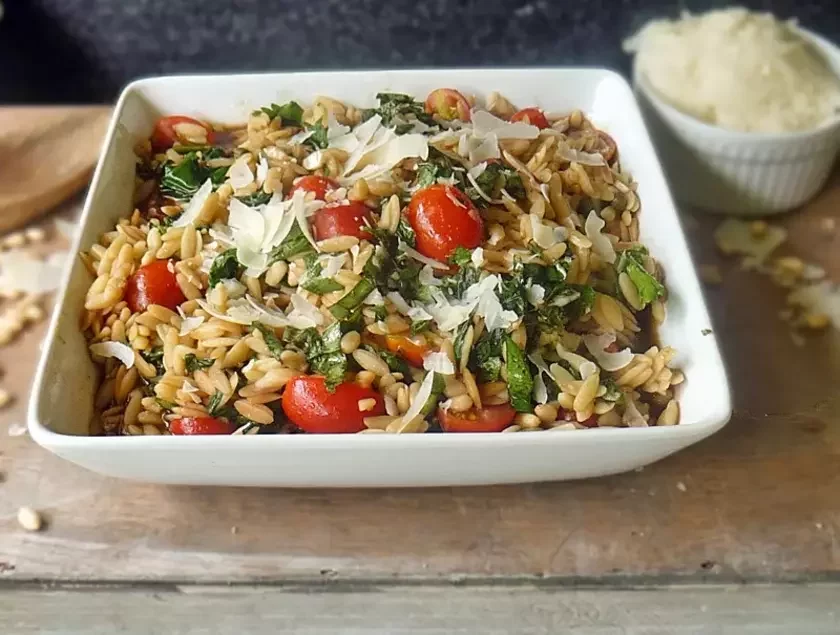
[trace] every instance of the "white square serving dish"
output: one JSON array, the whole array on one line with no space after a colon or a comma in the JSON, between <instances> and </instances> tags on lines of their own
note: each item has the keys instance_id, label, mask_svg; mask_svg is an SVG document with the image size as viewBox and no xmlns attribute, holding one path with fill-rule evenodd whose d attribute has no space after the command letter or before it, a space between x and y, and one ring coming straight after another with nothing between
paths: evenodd
<instances>
[{"instance_id":1,"label":"white square serving dish","mask_svg":"<svg viewBox=\"0 0 840 635\"><path fill-rule=\"evenodd\" d=\"M29 407L28 423L31 436L45 448L77 464L102 474L160 483L216 485L317 487L454 486L576 479L623 472L649 464L712 434L726 423L731 413L729 388L715 336L704 332L712 326L672 199L630 87L621 76L603 69L513 69L317 72L152 78L130 84L119 99L83 212L82 227L73 249L86 248L130 210L134 178L133 147L137 139L148 135L160 114L186 114L218 122L241 122L258 106L292 99L305 102L322 93L362 106L372 104L377 91L401 91L423 97L437 87L452 87L484 97L496 89L520 106L537 105L549 111L570 111L578 107L616 139L624 166L640 184L642 238L665 269L669 287L668 317L660 333L663 341L679 350L677 362L688 378L679 394L683 421L678 426L507 434L178 436L86 437L93 407L96 373L77 323L91 278L78 258L67 271L38 370Z\"/></svg>"}]
</instances>

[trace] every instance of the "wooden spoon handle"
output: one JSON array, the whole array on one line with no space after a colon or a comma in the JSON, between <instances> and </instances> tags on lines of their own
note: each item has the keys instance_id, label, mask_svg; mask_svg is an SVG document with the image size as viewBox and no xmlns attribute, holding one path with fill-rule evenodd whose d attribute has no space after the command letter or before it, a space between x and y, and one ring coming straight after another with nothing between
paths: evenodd
<instances>
[{"instance_id":1,"label":"wooden spoon handle","mask_svg":"<svg viewBox=\"0 0 840 635\"><path fill-rule=\"evenodd\" d=\"M5 232L30 222L72 196L87 184L99 154L112 110L106 106L86 106L78 107L0 107L0 232Z\"/></svg>"}]
</instances>

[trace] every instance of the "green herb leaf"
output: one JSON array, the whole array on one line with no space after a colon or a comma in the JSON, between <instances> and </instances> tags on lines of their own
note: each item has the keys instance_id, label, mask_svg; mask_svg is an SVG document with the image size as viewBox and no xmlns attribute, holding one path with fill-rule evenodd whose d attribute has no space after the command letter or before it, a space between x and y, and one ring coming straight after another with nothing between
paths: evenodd
<instances>
[{"instance_id":1,"label":"green herb leaf","mask_svg":"<svg viewBox=\"0 0 840 635\"><path fill-rule=\"evenodd\" d=\"M449 257L449 262L458 266L463 266L471 264L471 252L462 246L458 246Z\"/></svg>"},{"instance_id":2,"label":"green herb leaf","mask_svg":"<svg viewBox=\"0 0 840 635\"><path fill-rule=\"evenodd\" d=\"M606 389L606 393L599 398L609 402L618 402L622 400L624 395L623 391L620 388L612 377L605 377L607 378L602 378L601 383Z\"/></svg>"},{"instance_id":3,"label":"green herb leaf","mask_svg":"<svg viewBox=\"0 0 840 635\"><path fill-rule=\"evenodd\" d=\"M165 410L170 412L174 410L178 406L176 403L165 400L159 398L155 398L155 401Z\"/></svg>"},{"instance_id":4,"label":"green herb leaf","mask_svg":"<svg viewBox=\"0 0 840 635\"><path fill-rule=\"evenodd\" d=\"M282 260L291 260L314 252L314 249L296 222L295 223L289 233L280 245L275 248L269 255L269 264Z\"/></svg>"},{"instance_id":5,"label":"green herb leaf","mask_svg":"<svg viewBox=\"0 0 840 635\"><path fill-rule=\"evenodd\" d=\"M141 351L141 355L145 361L154 366L158 375L163 375L165 371L163 363L163 350L162 346L158 346L146 351Z\"/></svg>"},{"instance_id":6,"label":"green herb leaf","mask_svg":"<svg viewBox=\"0 0 840 635\"><path fill-rule=\"evenodd\" d=\"M212 262L208 278L208 284L211 289L224 279L237 279L241 270L241 266L237 260L235 248L231 248L216 256Z\"/></svg>"},{"instance_id":7,"label":"green herb leaf","mask_svg":"<svg viewBox=\"0 0 840 635\"><path fill-rule=\"evenodd\" d=\"M477 375L481 384L499 380L502 364L502 348L504 333L501 329L488 332L484 332L477 342L473 346L470 357L470 367Z\"/></svg>"},{"instance_id":8,"label":"green herb leaf","mask_svg":"<svg viewBox=\"0 0 840 635\"><path fill-rule=\"evenodd\" d=\"M416 246L416 238L414 230L405 218L401 216L396 231L396 236L403 242L413 248Z\"/></svg>"},{"instance_id":9,"label":"green herb leaf","mask_svg":"<svg viewBox=\"0 0 840 635\"><path fill-rule=\"evenodd\" d=\"M461 356L461 352L466 334L472 324L468 321L459 325L457 329L453 344L456 366L460 363Z\"/></svg>"},{"instance_id":10,"label":"green herb leaf","mask_svg":"<svg viewBox=\"0 0 840 635\"><path fill-rule=\"evenodd\" d=\"M160 193L180 201L187 201L197 192L201 185L209 176L208 172L201 166L195 153L189 153L176 165L171 162L166 162L163 166L163 172L160 182Z\"/></svg>"},{"instance_id":11,"label":"green herb leaf","mask_svg":"<svg viewBox=\"0 0 840 635\"><path fill-rule=\"evenodd\" d=\"M519 412L532 412L531 397L533 390L533 380L524 354L510 336L505 337L505 360L506 364L508 389L511 405Z\"/></svg>"},{"instance_id":12,"label":"green herb leaf","mask_svg":"<svg viewBox=\"0 0 840 635\"><path fill-rule=\"evenodd\" d=\"M493 199L501 198L503 189L512 197L518 199L527 197L520 175L512 168L498 161L493 161L488 163L484 171L475 178L476 183L487 196ZM475 205L481 208L487 207L489 203L482 197L471 183L466 183L465 192Z\"/></svg>"},{"instance_id":13,"label":"green herb leaf","mask_svg":"<svg viewBox=\"0 0 840 635\"><path fill-rule=\"evenodd\" d=\"M273 195L261 190L250 195L242 197L238 197L238 200L250 207L254 207L267 204Z\"/></svg>"},{"instance_id":14,"label":"green herb leaf","mask_svg":"<svg viewBox=\"0 0 840 635\"><path fill-rule=\"evenodd\" d=\"M330 307L330 311L337 320L347 319L355 309L359 308L365 299L377 286L367 278L363 278L350 291L337 302Z\"/></svg>"},{"instance_id":15,"label":"green herb leaf","mask_svg":"<svg viewBox=\"0 0 840 635\"><path fill-rule=\"evenodd\" d=\"M616 266L617 273L626 272L636 288L644 307L665 294L665 287L644 268L644 259L647 255L647 249L640 246L623 251Z\"/></svg>"},{"instance_id":16,"label":"green herb leaf","mask_svg":"<svg viewBox=\"0 0 840 635\"><path fill-rule=\"evenodd\" d=\"M304 289L318 295L323 295L344 289L343 285L331 278L315 278L301 285Z\"/></svg>"},{"instance_id":17,"label":"green herb leaf","mask_svg":"<svg viewBox=\"0 0 840 635\"><path fill-rule=\"evenodd\" d=\"M282 343L271 328L259 322L254 322L252 327L261 333L270 353L275 359L279 359L284 348Z\"/></svg>"},{"instance_id":18,"label":"green herb leaf","mask_svg":"<svg viewBox=\"0 0 840 635\"><path fill-rule=\"evenodd\" d=\"M456 186L465 190L466 180L464 169L455 170L456 165L454 161L434 147L430 146L429 153L427 161L418 164L414 183L416 187L422 188L435 183L442 178L449 179L454 176L457 181Z\"/></svg>"},{"instance_id":19,"label":"green herb leaf","mask_svg":"<svg viewBox=\"0 0 840 635\"><path fill-rule=\"evenodd\" d=\"M306 357L311 373L324 376L327 389L332 392L337 385L343 382L347 369L347 357L340 351L340 343L342 335L340 323L334 323L321 334L313 327L299 330L288 327L284 333L284 340L300 350Z\"/></svg>"},{"instance_id":20,"label":"green herb leaf","mask_svg":"<svg viewBox=\"0 0 840 635\"><path fill-rule=\"evenodd\" d=\"M221 405L224 399L224 394L217 389L209 399L207 406L208 413L212 416L217 416Z\"/></svg>"},{"instance_id":21,"label":"green herb leaf","mask_svg":"<svg viewBox=\"0 0 840 635\"><path fill-rule=\"evenodd\" d=\"M328 129L319 121L314 124L306 126L306 129L313 132L303 143L317 149L323 149L327 148L329 144L328 135Z\"/></svg>"},{"instance_id":22,"label":"green herb leaf","mask_svg":"<svg viewBox=\"0 0 840 635\"><path fill-rule=\"evenodd\" d=\"M410 95L398 93L380 93L376 95L380 106L374 109L364 109L363 114L364 121L376 114L381 115L383 125L387 127L396 127L395 134L405 134L412 129L414 120L418 120L430 126L438 126L433 118L425 112L424 105L416 100Z\"/></svg>"},{"instance_id":23,"label":"green herb leaf","mask_svg":"<svg viewBox=\"0 0 840 635\"><path fill-rule=\"evenodd\" d=\"M192 373L198 370L206 369L212 366L215 362L215 360L210 358L198 358L195 354L189 353L184 358L187 372Z\"/></svg>"},{"instance_id":24,"label":"green herb leaf","mask_svg":"<svg viewBox=\"0 0 840 635\"><path fill-rule=\"evenodd\" d=\"M443 395L445 387L445 380L443 375L439 373L435 373L432 382L432 388L429 397L421 410L422 416L427 416L435 410Z\"/></svg>"},{"instance_id":25,"label":"green herb leaf","mask_svg":"<svg viewBox=\"0 0 840 635\"><path fill-rule=\"evenodd\" d=\"M296 101L291 101L281 105L273 103L268 107L261 108L261 111L265 113L272 119L280 118L283 126L302 126L302 118L304 110Z\"/></svg>"},{"instance_id":26,"label":"green herb leaf","mask_svg":"<svg viewBox=\"0 0 840 635\"><path fill-rule=\"evenodd\" d=\"M427 331L431 326L432 320L421 320L419 321L413 321L410 328L410 335L415 335L422 332Z\"/></svg>"}]
</instances>

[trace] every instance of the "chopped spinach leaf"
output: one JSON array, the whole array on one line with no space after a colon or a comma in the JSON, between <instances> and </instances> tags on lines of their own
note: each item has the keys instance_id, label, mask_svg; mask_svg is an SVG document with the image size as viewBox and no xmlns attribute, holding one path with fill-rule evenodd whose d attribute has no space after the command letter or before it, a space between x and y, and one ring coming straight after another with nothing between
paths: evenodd
<instances>
[{"instance_id":1,"label":"chopped spinach leaf","mask_svg":"<svg viewBox=\"0 0 840 635\"><path fill-rule=\"evenodd\" d=\"M163 363L163 350L162 346L159 346L147 351L141 351L141 355L145 361L154 366L158 375L163 375L165 371Z\"/></svg>"},{"instance_id":2,"label":"chopped spinach leaf","mask_svg":"<svg viewBox=\"0 0 840 635\"><path fill-rule=\"evenodd\" d=\"M496 200L501 198L503 189L512 197L518 199L527 197L520 175L513 169L498 161L491 161L481 173L475 179L477 186L489 197ZM468 183L464 188L465 192L475 205L482 208L486 207L490 204L481 196L472 184Z\"/></svg>"},{"instance_id":3,"label":"chopped spinach leaf","mask_svg":"<svg viewBox=\"0 0 840 635\"><path fill-rule=\"evenodd\" d=\"M271 328L259 322L254 322L252 327L261 333L272 357L279 359L284 349L282 343Z\"/></svg>"},{"instance_id":4,"label":"chopped spinach leaf","mask_svg":"<svg viewBox=\"0 0 840 635\"><path fill-rule=\"evenodd\" d=\"M443 375L439 373L435 373L432 382L432 389L428 399L421 410L421 415L427 416L433 412L436 408L443 395L445 387L445 380Z\"/></svg>"},{"instance_id":5,"label":"chopped spinach leaf","mask_svg":"<svg viewBox=\"0 0 840 635\"><path fill-rule=\"evenodd\" d=\"M511 405L519 412L532 412L531 397L533 390L533 378L524 354L510 336L506 336L504 341L508 389Z\"/></svg>"},{"instance_id":6,"label":"chopped spinach leaf","mask_svg":"<svg viewBox=\"0 0 840 635\"><path fill-rule=\"evenodd\" d=\"M318 295L323 295L332 292L343 290L345 288L334 279L321 277L322 265L314 253L307 256L306 263L306 270L299 284L300 287Z\"/></svg>"},{"instance_id":7,"label":"chopped spinach leaf","mask_svg":"<svg viewBox=\"0 0 840 635\"><path fill-rule=\"evenodd\" d=\"M458 246L449 257L449 263L459 266L464 266L471 263L471 252L462 246Z\"/></svg>"},{"instance_id":8,"label":"chopped spinach leaf","mask_svg":"<svg viewBox=\"0 0 840 635\"><path fill-rule=\"evenodd\" d=\"M665 294L665 287L652 275L646 270L643 263L648 251L643 247L623 251L616 267L617 273L626 272L631 281L636 288L641 301L644 307Z\"/></svg>"},{"instance_id":9,"label":"chopped spinach leaf","mask_svg":"<svg viewBox=\"0 0 840 635\"><path fill-rule=\"evenodd\" d=\"M180 201L187 201L194 195L206 180L210 179L215 187L225 182L228 167L211 168L206 165L205 160L212 158L217 158L224 155L224 151L220 148L212 148L206 152L188 152L177 165L169 160L163 164L159 188L162 194Z\"/></svg>"},{"instance_id":10,"label":"chopped spinach leaf","mask_svg":"<svg viewBox=\"0 0 840 635\"><path fill-rule=\"evenodd\" d=\"M493 382L499 379L502 365L502 348L504 333L501 329L488 332L484 332L473 347L470 356L470 368L478 377L481 383Z\"/></svg>"},{"instance_id":11,"label":"chopped spinach leaf","mask_svg":"<svg viewBox=\"0 0 840 635\"><path fill-rule=\"evenodd\" d=\"M600 397L605 401L612 402L620 402L623 398L624 394L620 388L612 377L608 377L601 380L601 384L606 388L606 393Z\"/></svg>"},{"instance_id":12,"label":"chopped spinach leaf","mask_svg":"<svg viewBox=\"0 0 840 635\"><path fill-rule=\"evenodd\" d=\"M217 416L219 413L220 407L224 399L224 394L217 389L209 399L207 406L208 413L212 416Z\"/></svg>"},{"instance_id":13,"label":"chopped spinach leaf","mask_svg":"<svg viewBox=\"0 0 840 635\"><path fill-rule=\"evenodd\" d=\"M453 341L453 346L456 365L460 363L461 357L461 352L466 334L470 326L471 326L469 320L459 325L456 331L455 337Z\"/></svg>"},{"instance_id":14,"label":"chopped spinach leaf","mask_svg":"<svg viewBox=\"0 0 840 635\"><path fill-rule=\"evenodd\" d=\"M261 205L267 204L273 195L261 190L249 195L237 199L249 207L255 207Z\"/></svg>"},{"instance_id":15,"label":"chopped spinach leaf","mask_svg":"<svg viewBox=\"0 0 840 635\"><path fill-rule=\"evenodd\" d=\"M467 288L479 282L480 274L480 270L471 264L463 264L454 275L447 276L441 279L442 284L439 288L448 296L455 299L461 299Z\"/></svg>"},{"instance_id":16,"label":"chopped spinach leaf","mask_svg":"<svg viewBox=\"0 0 840 635\"><path fill-rule=\"evenodd\" d=\"M296 222L288 234L281 244L272 250L269 256L269 264L282 260L291 260L310 253L314 253L314 249Z\"/></svg>"},{"instance_id":17,"label":"chopped spinach leaf","mask_svg":"<svg viewBox=\"0 0 840 635\"><path fill-rule=\"evenodd\" d=\"M377 114L381 116L383 125L387 127L395 127L396 134L405 134L412 129L414 120L418 120L430 126L437 126L431 115L427 114L422 103L417 101L410 95L398 93L380 93L376 95L379 103L378 108L366 109L362 111L363 121Z\"/></svg>"},{"instance_id":18,"label":"chopped spinach leaf","mask_svg":"<svg viewBox=\"0 0 840 635\"><path fill-rule=\"evenodd\" d=\"M396 231L396 237L403 242L413 248L416 246L416 238L414 230L405 218L401 216Z\"/></svg>"},{"instance_id":19,"label":"chopped spinach leaf","mask_svg":"<svg viewBox=\"0 0 840 635\"><path fill-rule=\"evenodd\" d=\"M337 302L330 307L330 311L337 320L343 320L348 318L354 310L360 307L366 298L377 286L368 278L362 278L350 291Z\"/></svg>"},{"instance_id":20,"label":"chopped spinach leaf","mask_svg":"<svg viewBox=\"0 0 840 635\"><path fill-rule=\"evenodd\" d=\"M426 187L438 181L438 179L450 179L454 176L456 180L456 186L463 190L465 187L465 172L462 170L455 170L456 165L454 161L449 157L430 145L429 150L428 159L418 165L414 185L420 188Z\"/></svg>"},{"instance_id":21,"label":"chopped spinach leaf","mask_svg":"<svg viewBox=\"0 0 840 635\"><path fill-rule=\"evenodd\" d=\"M236 257L236 248L231 248L218 255L212 262L208 278L208 284L210 288L215 287L221 280L238 278L241 270L241 266Z\"/></svg>"},{"instance_id":22,"label":"chopped spinach leaf","mask_svg":"<svg viewBox=\"0 0 840 635\"><path fill-rule=\"evenodd\" d=\"M165 400L159 398L155 398L155 400L161 408L170 412L174 410L177 406L176 403Z\"/></svg>"},{"instance_id":23,"label":"chopped spinach leaf","mask_svg":"<svg viewBox=\"0 0 840 635\"><path fill-rule=\"evenodd\" d=\"M210 358L198 358L195 354L189 353L184 358L187 372L192 373L198 370L206 369L212 366L215 362L215 360Z\"/></svg>"},{"instance_id":24,"label":"chopped spinach leaf","mask_svg":"<svg viewBox=\"0 0 840 635\"><path fill-rule=\"evenodd\" d=\"M284 334L284 340L305 354L311 373L324 376L327 389L332 392L343 380L347 369L347 357L340 351L340 343L342 335L340 323L334 323L321 334L313 327L300 330L292 328L287 328Z\"/></svg>"},{"instance_id":25,"label":"chopped spinach leaf","mask_svg":"<svg viewBox=\"0 0 840 635\"><path fill-rule=\"evenodd\" d=\"M263 107L260 110L268 115L270 119L280 118L283 126L302 126L302 118L304 110L296 101L291 101L281 105L273 103L268 107Z\"/></svg>"},{"instance_id":26,"label":"chopped spinach leaf","mask_svg":"<svg viewBox=\"0 0 840 635\"><path fill-rule=\"evenodd\" d=\"M432 320L419 320L417 321L413 321L410 328L410 333L412 336L430 329Z\"/></svg>"},{"instance_id":27,"label":"chopped spinach leaf","mask_svg":"<svg viewBox=\"0 0 840 635\"><path fill-rule=\"evenodd\" d=\"M327 148L329 144L328 135L328 128L319 121L311 125L307 125L306 129L312 133L303 143L317 149L323 149Z\"/></svg>"}]
</instances>

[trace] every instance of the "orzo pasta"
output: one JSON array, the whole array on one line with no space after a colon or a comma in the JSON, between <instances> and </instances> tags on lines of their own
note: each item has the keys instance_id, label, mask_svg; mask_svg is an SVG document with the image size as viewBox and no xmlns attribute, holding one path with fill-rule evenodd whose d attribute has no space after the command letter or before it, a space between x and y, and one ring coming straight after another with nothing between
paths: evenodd
<instances>
[{"instance_id":1,"label":"orzo pasta","mask_svg":"<svg viewBox=\"0 0 840 635\"><path fill-rule=\"evenodd\" d=\"M91 433L111 435L171 434L505 432L678 424L679 408L673 390L685 377L671 366L674 350L653 345L655 323L665 319L663 274L639 239L640 202L632 178L621 169L616 143L578 111L555 116L533 107L518 110L500 94L490 95L485 109L453 89L439 89L422 103L405 94L377 94L378 107L363 109L321 96L305 109L294 102L261 108L241 126L218 126L179 115L161 118L150 138L137 144L136 208L81 256L93 277L81 321L94 360L102 369Z\"/></svg>"}]
</instances>

